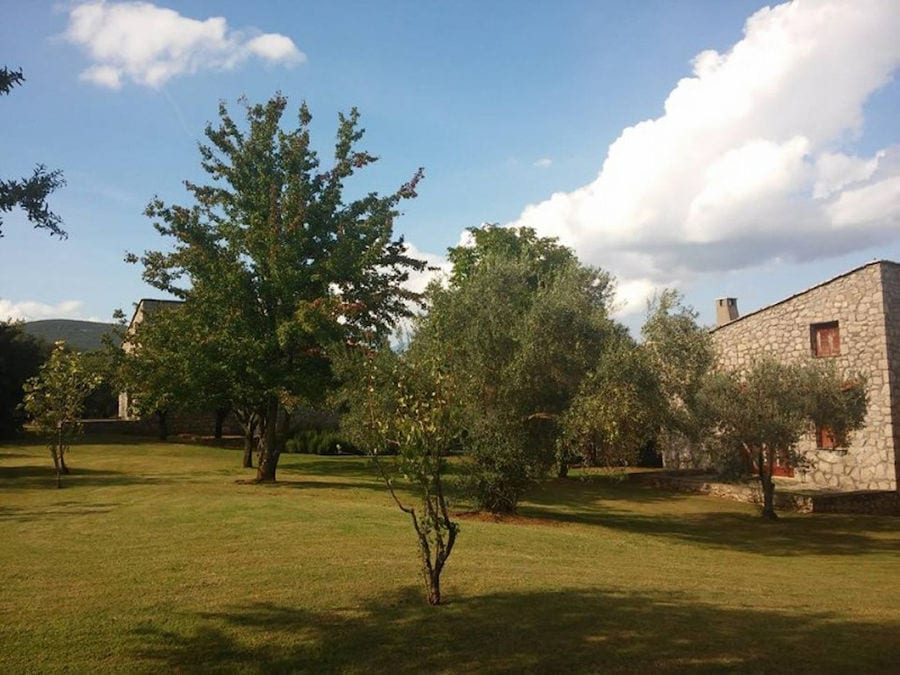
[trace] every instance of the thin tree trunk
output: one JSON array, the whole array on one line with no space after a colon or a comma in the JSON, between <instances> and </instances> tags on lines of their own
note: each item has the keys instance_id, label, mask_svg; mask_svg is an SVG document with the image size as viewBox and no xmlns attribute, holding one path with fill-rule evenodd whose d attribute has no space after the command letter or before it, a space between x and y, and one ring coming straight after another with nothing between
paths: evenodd
<instances>
[{"instance_id":1,"label":"thin tree trunk","mask_svg":"<svg viewBox=\"0 0 900 675\"><path fill-rule=\"evenodd\" d=\"M68 467L65 462L65 453L64 449L60 446L59 451L59 472L63 475L69 475L70 471Z\"/></svg>"},{"instance_id":2,"label":"thin tree trunk","mask_svg":"<svg viewBox=\"0 0 900 675\"><path fill-rule=\"evenodd\" d=\"M774 508L774 483L772 479L772 472L774 457L774 451L767 449L765 455L762 449L759 452L759 476L763 493L764 502L761 516L768 520L777 520L778 518Z\"/></svg>"},{"instance_id":3,"label":"thin tree trunk","mask_svg":"<svg viewBox=\"0 0 900 675\"><path fill-rule=\"evenodd\" d=\"M570 466L568 451L568 449L563 449L558 451L556 456L557 462L557 474L558 478L567 478Z\"/></svg>"},{"instance_id":4,"label":"thin tree trunk","mask_svg":"<svg viewBox=\"0 0 900 675\"><path fill-rule=\"evenodd\" d=\"M54 464L54 468L56 476L56 486L58 489L62 487L61 480L61 474L59 456L56 445L51 445L51 454Z\"/></svg>"},{"instance_id":5,"label":"thin tree trunk","mask_svg":"<svg viewBox=\"0 0 900 675\"><path fill-rule=\"evenodd\" d=\"M433 571L429 575L429 579L427 591L427 600L430 605L437 605L441 604L440 576Z\"/></svg>"},{"instance_id":6,"label":"thin tree trunk","mask_svg":"<svg viewBox=\"0 0 900 675\"><path fill-rule=\"evenodd\" d=\"M168 410L157 410L156 413L158 425L158 436L160 440L165 441L167 440L169 434L168 421Z\"/></svg>"},{"instance_id":7,"label":"thin tree trunk","mask_svg":"<svg viewBox=\"0 0 900 675\"><path fill-rule=\"evenodd\" d=\"M280 455L280 448L278 442L278 417L280 406L278 399L272 395L267 403L265 417L262 421L263 429L262 440L256 482L275 482L277 466Z\"/></svg>"},{"instance_id":8,"label":"thin tree trunk","mask_svg":"<svg viewBox=\"0 0 900 675\"><path fill-rule=\"evenodd\" d=\"M229 412L229 407L221 407L216 409L215 414L215 419L214 438L217 440L221 440L223 436L223 429L224 421Z\"/></svg>"},{"instance_id":9,"label":"thin tree trunk","mask_svg":"<svg viewBox=\"0 0 900 675\"><path fill-rule=\"evenodd\" d=\"M258 418L253 412L248 416L244 431L244 445L243 460L242 464L243 468L253 468L253 456L255 436L258 425Z\"/></svg>"},{"instance_id":10,"label":"thin tree trunk","mask_svg":"<svg viewBox=\"0 0 900 675\"><path fill-rule=\"evenodd\" d=\"M234 414L243 431L243 445L242 468L253 468L253 454L255 446L255 440L256 434L259 424L259 416L254 412L239 407L234 409Z\"/></svg>"}]
</instances>

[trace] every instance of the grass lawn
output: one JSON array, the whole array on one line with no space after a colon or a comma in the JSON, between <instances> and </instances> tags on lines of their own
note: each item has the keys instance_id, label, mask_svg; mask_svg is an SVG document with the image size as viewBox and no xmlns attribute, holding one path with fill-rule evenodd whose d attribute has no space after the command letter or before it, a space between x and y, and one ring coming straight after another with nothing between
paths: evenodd
<instances>
[{"instance_id":1,"label":"grass lawn","mask_svg":"<svg viewBox=\"0 0 900 675\"><path fill-rule=\"evenodd\" d=\"M521 507L521 517L505 523L467 517L443 578L445 606L426 606L418 575L414 535L405 515L398 511L364 459L284 455L276 487L238 484L253 473L240 469L239 451L187 445L113 441L76 446L69 457L73 473L57 491L48 452L40 445L0 444L0 672L496 672L673 671L802 672L897 672L900 651L900 520L885 517L789 515L776 523L763 523L752 506L702 497L656 491L598 477L543 483Z\"/></svg>"}]
</instances>

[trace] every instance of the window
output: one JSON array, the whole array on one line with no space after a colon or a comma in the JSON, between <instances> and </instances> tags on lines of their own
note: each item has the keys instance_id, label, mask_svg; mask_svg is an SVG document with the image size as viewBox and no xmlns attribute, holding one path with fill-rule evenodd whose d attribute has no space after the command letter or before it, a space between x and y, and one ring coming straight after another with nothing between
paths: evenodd
<instances>
[{"instance_id":1,"label":"window","mask_svg":"<svg viewBox=\"0 0 900 675\"><path fill-rule=\"evenodd\" d=\"M816 425L816 445L818 449L834 450L838 445L833 431L828 425Z\"/></svg>"},{"instance_id":2,"label":"window","mask_svg":"<svg viewBox=\"0 0 900 675\"><path fill-rule=\"evenodd\" d=\"M815 324L810 325L810 334L811 348L813 356L818 357L836 356L840 354L840 340L839 325L837 321Z\"/></svg>"}]
</instances>

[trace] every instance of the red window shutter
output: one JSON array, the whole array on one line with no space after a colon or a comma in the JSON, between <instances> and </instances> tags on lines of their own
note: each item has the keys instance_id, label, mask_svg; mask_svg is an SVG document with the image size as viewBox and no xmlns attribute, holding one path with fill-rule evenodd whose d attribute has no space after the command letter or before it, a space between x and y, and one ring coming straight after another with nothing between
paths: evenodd
<instances>
[{"instance_id":1,"label":"red window shutter","mask_svg":"<svg viewBox=\"0 0 900 675\"><path fill-rule=\"evenodd\" d=\"M832 429L826 425L817 426L816 431L816 443L818 448L825 449L833 449L837 446L835 437Z\"/></svg>"},{"instance_id":2,"label":"red window shutter","mask_svg":"<svg viewBox=\"0 0 900 675\"><path fill-rule=\"evenodd\" d=\"M811 342L814 355L818 357L831 356L835 356L840 354L840 335L838 322L831 322L823 324L815 324L811 326Z\"/></svg>"}]
</instances>

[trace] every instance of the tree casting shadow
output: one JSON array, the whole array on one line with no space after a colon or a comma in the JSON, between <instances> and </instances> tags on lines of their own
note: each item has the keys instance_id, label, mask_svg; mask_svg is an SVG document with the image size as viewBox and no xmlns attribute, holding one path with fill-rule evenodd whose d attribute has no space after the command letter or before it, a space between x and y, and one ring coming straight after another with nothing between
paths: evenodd
<instances>
[{"instance_id":1,"label":"tree casting shadow","mask_svg":"<svg viewBox=\"0 0 900 675\"><path fill-rule=\"evenodd\" d=\"M895 536L898 532L896 518L861 515L820 514L808 515L786 513L777 522L766 522L759 515L758 506L739 510L737 503L638 485L603 475L582 479L557 479L546 481L530 492L519 508L520 516L570 523L604 527L691 543L713 548L736 550L770 556L829 555L855 555L900 553L900 537ZM702 510L682 507L686 500L705 499ZM668 504L674 505L672 509L656 508ZM721 502L721 510L716 510L716 505Z\"/></svg>"},{"instance_id":2,"label":"tree casting shadow","mask_svg":"<svg viewBox=\"0 0 900 675\"><path fill-rule=\"evenodd\" d=\"M62 481L63 488L82 486L120 486L158 484L166 482L158 477L133 475L115 471L85 468L70 465L70 474L63 476ZM7 485L18 490L37 489L56 489L56 474L49 457L46 464L28 465L0 466L0 487Z\"/></svg>"},{"instance_id":3,"label":"tree casting shadow","mask_svg":"<svg viewBox=\"0 0 900 675\"><path fill-rule=\"evenodd\" d=\"M418 589L408 589L392 597L378 599L358 608L318 611L261 603L239 606L228 612L195 615L198 625L184 633L145 623L135 631L136 655L154 670L182 672L523 672L661 672L704 671L751 672L885 672L895 666L900 653L896 639L898 625L852 622L830 614L791 615L773 611L712 606L672 595L587 591L500 594L456 599L438 609L425 606Z\"/></svg>"}]
</instances>

